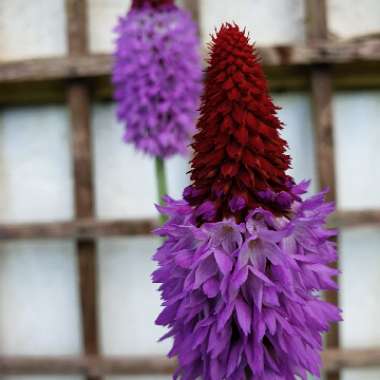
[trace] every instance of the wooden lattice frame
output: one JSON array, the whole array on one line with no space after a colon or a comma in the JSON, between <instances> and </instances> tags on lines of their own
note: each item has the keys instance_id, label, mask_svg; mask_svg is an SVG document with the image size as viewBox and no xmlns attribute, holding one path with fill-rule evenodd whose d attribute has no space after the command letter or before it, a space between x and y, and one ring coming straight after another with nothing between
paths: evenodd
<instances>
[{"instance_id":1,"label":"wooden lattice frame","mask_svg":"<svg viewBox=\"0 0 380 380\"><path fill-rule=\"evenodd\" d=\"M109 79L112 64L110 55L89 54L87 47L87 5L85 0L66 0L69 55L61 58L37 59L0 64L0 105L42 103L54 101L66 102L70 110L74 169L76 219L71 222L37 223L10 225L0 225L0 239L67 238L76 239L80 282L80 292L84 354L78 357L0 357L0 374L83 374L90 380L100 380L103 375L118 374L167 374L173 371L176 363L161 357L104 357L99 348L97 301L96 239L103 236L120 236L147 235L156 224L156 220L124 220L102 221L94 218L94 202L90 124L90 107L92 99L110 99L111 91ZM376 36L341 42L332 42L328 38L326 0L304 0L306 4L308 25L308 40L305 45L275 46L259 49L273 90L310 90L314 113L314 125L320 187L330 186L330 199L335 200L336 189L335 182L332 107L333 88L380 88L380 39ZM343 350L339 348L339 334L337 325L327 336L327 348L323 354L324 367L329 380L339 380L339 369L359 367L380 366L380 349ZM367 225L380 225L380 210L362 210L347 212L337 212L331 220L332 224L341 227L351 227ZM187 0L186 5L197 21L199 14L198 0ZM330 293L326 295L331 302L338 303L337 293Z\"/></svg>"}]
</instances>

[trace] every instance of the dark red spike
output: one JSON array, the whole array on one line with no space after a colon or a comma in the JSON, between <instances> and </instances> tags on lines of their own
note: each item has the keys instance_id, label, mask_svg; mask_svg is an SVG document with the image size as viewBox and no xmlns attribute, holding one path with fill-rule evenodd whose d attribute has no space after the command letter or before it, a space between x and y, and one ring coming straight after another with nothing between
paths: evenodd
<instances>
[{"instance_id":1,"label":"dark red spike","mask_svg":"<svg viewBox=\"0 0 380 380\"><path fill-rule=\"evenodd\" d=\"M173 5L175 4L174 0L133 0L132 3L132 8L137 9L137 8L141 8L146 5L153 7L159 7L165 5Z\"/></svg>"},{"instance_id":2,"label":"dark red spike","mask_svg":"<svg viewBox=\"0 0 380 380\"><path fill-rule=\"evenodd\" d=\"M194 151L191 173L192 185L185 191L185 198L196 208L207 202L215 205L214 221L233 216L238 220L242 220L250 210L260 207L270 210L277 215L285 215L289 210L290 204L276 204L277 194L281 192L291 193L291 187L294 182L292 178L285 173L290 166L290 160L286 153L286 142L280 136L279 132L283 126L276 113L277 109L268 93L267 83L254 48L249 42L248 36L235 25L226 24L212 37L211 54L205 78L205 91L202 99L201 112L193 145ZM246 204L241 208L242 198ZM205 222L200 216L199 223Z\"/></svg>"}]
</instances>

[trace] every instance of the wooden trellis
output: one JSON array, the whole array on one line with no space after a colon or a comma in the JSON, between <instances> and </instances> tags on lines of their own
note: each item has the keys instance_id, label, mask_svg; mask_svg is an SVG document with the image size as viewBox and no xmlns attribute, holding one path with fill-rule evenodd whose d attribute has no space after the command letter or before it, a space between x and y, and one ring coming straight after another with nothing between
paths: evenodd
<instances>
[{"instance_id":1,"label":"wooden trellis","mask_svg":"<svg viewBox=\"0 0 380 380\"><path fill-rule=\"evenodd\" d=\"M173 371L176 363L161 357L106 357L100 352L98 326L96 253L96 240L100 237L141 235L148 234L156 224L156 220L120 220L104 221L94 218L94 202L90 124L90 106L93 99L111 99L111 88L109 81L112 62L110 55L91 54L87 48L87 5L85 0L66 0L68 49L68 56L60 58L36 59L0 64L0 105L42 103L56 101L68 103L71 117L72 155L74 165L75 221L64 222L0 225L0 240L43 238L47 239L64 238L76 239L80 282L80 294L84 353L78 357L0 357L0 374L81 374L92 380L100 380L105 374L166 374ZM309 89L314 111L314 124L319 180L321 187L330 186L330 199L335 201L335 183L332 102L333 88L380 88L380 38L372 37L342 42L329 41L327 23L326 0L306 0L308 35L307 43L289 46L274 46L259 49L272 90L294 91ZM334 327L327 337L327 348L323 354L324 367L330 380L339 380L339 370L344 368L380 366L380 349L368 349L346 350L340 349L338 327ZM380 225L380 210L363 210L351 212L337 212L330 222L340 227L353 227L367 225ZM198 0L189 0L185 2L195 19L199 18ZM326 296L331 302L338 303L337 293L330 293Z\"/></svg>"}]
</instances>

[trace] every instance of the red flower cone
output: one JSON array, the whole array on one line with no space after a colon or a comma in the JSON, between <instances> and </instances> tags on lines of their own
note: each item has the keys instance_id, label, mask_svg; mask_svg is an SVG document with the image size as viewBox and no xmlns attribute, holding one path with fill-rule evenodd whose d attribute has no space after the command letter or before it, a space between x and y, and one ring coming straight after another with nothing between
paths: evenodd
<instances>
[{"instance_id":1,"label":"red flower cone","mask_svg":"<svg viewBox=\"0 0 380 380\"><path fill-rule=\"evenodd\" d=\"M268 93L267 83L253 46L248 43L248 36L240 31L238 27L226 24L212 40L212 53L206 73L206 86L202 101L201 114L193 144L195 155L192 161L191 177L193 185L185 191L185 197L191 205L201 208L200 213L204 214L202 210L212 205L215 212L209 210L208 215L200 215L200 222L220 220L231 215L238 215L240 219L244 218L248 211L261 206L277 214L286 213L292 202L291 188L294 182L285 172L290 167L290 158L285 152L288 144L278 135L283 126L276 114L277 109Z\"/></svg>"}]
</instances>

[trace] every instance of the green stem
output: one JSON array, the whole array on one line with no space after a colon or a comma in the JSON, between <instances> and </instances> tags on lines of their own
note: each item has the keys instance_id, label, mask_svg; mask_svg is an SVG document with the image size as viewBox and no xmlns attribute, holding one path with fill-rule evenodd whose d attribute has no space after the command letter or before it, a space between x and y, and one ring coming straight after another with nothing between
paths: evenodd
<instances>
[{"instance_id":1,"label":"green stem","mask_svg":"<svg viewBox=\"0 0 380 380\"><path fill-rule=\"evenodd\" d=\"M155 162L156 173L158 192L158 201L161 206L163 203L163 196L167 194L168 193L167 189L167 185L164 160L162 158L156 157ZM166 217L162 215L160 215L160 223L162 224L166 221Z\"/></svg>"}]
</instances>

